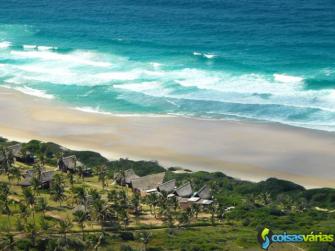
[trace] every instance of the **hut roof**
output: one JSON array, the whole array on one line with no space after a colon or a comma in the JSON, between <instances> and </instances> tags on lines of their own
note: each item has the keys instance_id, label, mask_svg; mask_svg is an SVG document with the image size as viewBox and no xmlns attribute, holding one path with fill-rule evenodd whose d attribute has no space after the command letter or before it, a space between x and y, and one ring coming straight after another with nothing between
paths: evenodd
<instances>
[{"instance_id":1,"label":"hut roof","mask_svg":"<svg viewBox=\"0 0 335 251\"><path fill-rule=\"evenodd\" d=\"M124 171L124 176L126 177L122 177L121 172L116 173L115 178L117 180L120 182L128 184L130 184L132 180L139 178L141 178L137 175L136 174L133 169L129 169Z\"/></svg>"},{"instance_id":2,"label":"hut roof","mask_svg":"<svg viewBox=\"0 0 335 251\"><path fill-rule=\"evenodd\" d=\"M210 187L208 185L204 185L198 192L197 191L195 196L198 197L200 197L202 199L208 200L212 198Z\"/></svg>"},{"instance_id":3,"label":"hut roof","mask_svg":"<svg viewBox=\"0 0 335 251\"><path fill-rule=\"evenodd\" d=\"M159 191L164 191L168 193L173 191L175 189L176 185L176 181L177 180L173 179L171 180L170 180L164 183L159 185L158 188Z\"/></svg>"},{"instance_id":4,"label":"hut roof","mask_svg":"<svg viewBox=\"0 0 335 251\"><path fill-rule=\"evenodd\" d=\"M6 148L10 151L14 157L20 157L22 156L21 152L22 148L22 145L20 144L14 144L16 145L9 146Z\"/></svg>"},{"instance_id":5,"label":"hut roof","mask_svg":"<svg viewBox=\"0 0 335 251\"><path fill-rule=\"evenodd\" d=\"M46 183L51 181L54 175L54 171L46 171L41 173L40 182L42 185ZM33 178L33 176L27 176L24 181L23 181L19 184L22 186L30 186L31 184L31 182Z\"/></svg>"},{"instance_id":6,"label":"hut roof","mask_svg":"<svg viewBox=\"0 0 335 251\"><path fill-rule=\"evenodd\" d=\"M42 172L41 175L41 182L42 184L46 182L48 182L52 180L54 175L54 171L45 171L47 172Z\"/></svg>"},{"instance_id":7,"label":"hut roof","mask_svg":"<svg viewBox=\"0 0 335 251\"><path fill-rule=\"evenodd\" d=\"M161 172L163 173L159 173L140 177L131 181L132 185L133 188L141 191L145 191L157 188L163 181L165 176L165 172Z\"/></svg>"},{"instance_id":8,"label":"hut roof","mask_svg":"<svg viewBox=\"0 0 335 251\"><path fill-rule=\"evenodd\" d=\"M132 180L139 178L138 174L137 176L133 169L129 169L125 171L125 182L127 183L131 183Z\"/></svg>"},{"instance_id":9,"label":"hut roof","mask_svg":"<svg viewBox=\"0 0 335 251\"><path fill-rule=\"evenodd\" d=\"M191 182L187 182L187 183L183 185L176 189L175 194L176 192L177 196L185 198L189 197L193 194L192 187L190 183Z\"/></svg>"},{"instance_id":10,"label":"hut roof","mask_svg":"<svg viewBox=\"0 0 335 251\"><path fill-rule=\"evenodd\" d=\"M75 155L71 155L73 156L64 157L62 158L63 164L67 167L65 168L71 169L75 169L77 163L77 159Z\"/></svg>"}]
</instances>

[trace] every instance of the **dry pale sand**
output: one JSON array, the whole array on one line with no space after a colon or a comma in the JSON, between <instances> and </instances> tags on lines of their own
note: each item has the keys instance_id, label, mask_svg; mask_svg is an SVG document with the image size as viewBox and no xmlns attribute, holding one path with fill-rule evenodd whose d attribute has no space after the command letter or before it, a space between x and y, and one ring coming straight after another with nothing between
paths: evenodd
<instances>
[{"instance_id":1,"label":"dry pale sand","mask_svg":"<svg viewBox=\"0 0 335 251\"><path fill-rule=\"evenodd\" d=\"M98 151L108 158L128 157L135 159L157 160L165 166L180 166L194 170L221 171L231 176L249 180L259 180L271 177L276 177L294 181L308 187L335 187L335 134L266 123L207 120L173 117L127 117L87 113L68 108L56 102L22 94L11 90L0 88L0 135L14 140L25 141L32 139L55 142L70 148Z\"/></svg>"}]
</instances>

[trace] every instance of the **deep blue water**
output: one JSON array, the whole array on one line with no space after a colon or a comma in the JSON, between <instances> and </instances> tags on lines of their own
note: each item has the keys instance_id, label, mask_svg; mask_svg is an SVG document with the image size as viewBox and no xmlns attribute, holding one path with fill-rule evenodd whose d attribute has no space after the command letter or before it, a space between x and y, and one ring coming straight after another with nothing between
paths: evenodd
<instances>
[{"instance_id":1,"label":"deep blue water","mask_svg":"<svg viewBox=\"0 0 335 251\"><path fill-rule=\"evenodd\" d=\"M335 131L335 0L239 0L196 0L192 1L160 0L151 1L105 0L56 0L0 0L0 85L34 95L60 100L71 106L88 111L128 114L169 114L224 119L256 119L324 130Z\"/></svg>"}]
</instances>

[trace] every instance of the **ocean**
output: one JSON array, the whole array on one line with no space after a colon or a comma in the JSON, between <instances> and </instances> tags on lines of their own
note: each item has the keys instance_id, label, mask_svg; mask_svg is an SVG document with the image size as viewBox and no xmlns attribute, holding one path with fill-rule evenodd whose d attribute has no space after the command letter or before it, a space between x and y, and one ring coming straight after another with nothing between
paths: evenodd
<instances>
[{"instance_id":1,"label":"ocean","mask_svg":"<svg viewBox=\"0 0 335 251\"><path fill-rule=\"evenodd\" d=\"M327 131L335 131L335 0L330 0L192 0L139 0L135 1L123 0L41 0L0 0L0 85L32 95L55 100L82 111L131 116L185 116L209 119L259 120Z\"/></svg>"}]
</instances>

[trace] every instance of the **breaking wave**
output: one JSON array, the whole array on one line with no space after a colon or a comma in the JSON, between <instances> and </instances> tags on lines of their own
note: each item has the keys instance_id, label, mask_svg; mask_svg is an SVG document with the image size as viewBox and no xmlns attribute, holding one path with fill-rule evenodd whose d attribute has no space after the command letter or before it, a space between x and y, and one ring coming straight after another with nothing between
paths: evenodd
<instances>
[{"instance_id":1,"label":"breaking wave","mask_svg":"<svg viewBox=\"0 0 335 251\"><path fill-rule=\"evenodd\" d=\"M219 119L223 118L258 119L317 129L335 131L335 125L331 121L335 121L335 89L305 89L305 76L282 73L264 73L236 72L228 70L209 69L182 65L177 67L173 64L164 62L133 60L123 56L91 50L74 49L65 51L51 46L25 44L13 47L11 42L0 42L0 80L6 87L14 89L26 94L42 98L63 100L82 111L105 114L156 114L160 116L169 114ZM217 55L197 52L192 55L213 59Z\"/></svg>"}]
</instances>

